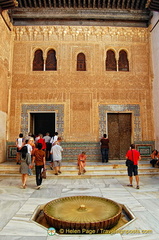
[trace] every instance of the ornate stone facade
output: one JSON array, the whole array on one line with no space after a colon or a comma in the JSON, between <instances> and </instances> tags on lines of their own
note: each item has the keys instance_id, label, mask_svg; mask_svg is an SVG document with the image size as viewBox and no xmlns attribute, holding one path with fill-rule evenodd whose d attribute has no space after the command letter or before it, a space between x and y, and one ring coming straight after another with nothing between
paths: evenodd
<instances>
[{"instance_id":1,"label":"ornate stone facade","mask_svg":"<svg viewBox=\"0 0 159 240\"><path fill-rule=\"evenodd\" d=\"M135 108L140 109L140 115L133 122L133 130L139 124L138 131L135 134L133 140L142 141L154 141L153 116L151 89L151 77L149 39L148 29L143 28L105 27L95 27L58 26L27 26L25 27L14 27L13 77L10 120L9 140L13 141L22 129L22 106L25 104L33 105L38 104L39 106L47 104L63 104L64 108L64 129L61 133L65 141L98 141L102 133L100 123L100 119L99 106L104 104L105 106L118 105L118 111L124 112L122 106L138 106ZM37 49L41 49L45 60L48 49L53 49L56 51L57 63L57 71L32 71L32 66L34 54ZM130 72L113 72L105 70L106 51L113 48L117 61L119 57L119 51L122 49L127 50ZM86 57L87 72L76 71L76 60L78 52L83 52Z\"/></svg>"}]
</instances>

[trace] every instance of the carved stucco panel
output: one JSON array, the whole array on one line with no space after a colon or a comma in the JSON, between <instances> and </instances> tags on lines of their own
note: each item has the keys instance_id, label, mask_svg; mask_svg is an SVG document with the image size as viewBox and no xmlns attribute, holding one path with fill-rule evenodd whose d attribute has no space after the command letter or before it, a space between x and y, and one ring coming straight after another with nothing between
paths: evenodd
<instances>
[{"instance_id":1,"label":"carved stucco panel","mask_svg":"<svg viewBox=\"0 0 159 240\"><path fill-rule=\"evenodd\" d=\"M87 41L92 40L92 36L94 36L96 41L101 41L105 40L102 38L108 38L108 37L113 41L132 41L143 42L148 40L148 36L147 29L135 28L137 29L132 28L112 27L97 27L87 26L89 27L83 26L49 26L16 26L15 28L14 26L15 36L15 40L18 41L51 41L53 37L54 36L55 36L55 40L60 40L64 41L68 40L68 36L70 36L72 41Z\"/></svg>"},{"instance_id":2,"label":"carved stucco panel","mask_svg":"<svg viewBox=\"0 0 159 240\"><path fill-rule=\"evenodd\" d=\"M71 117L70 122L71 120L70 127L70 134L75 136L75 134L78 139L82 140L83 137L91 135L92 130L91 128L92 124L91 123L92 105L92 94L84 93L71 93L70 96L71 104L70 108L71 112Z\"/></svg>"}]
</instances>

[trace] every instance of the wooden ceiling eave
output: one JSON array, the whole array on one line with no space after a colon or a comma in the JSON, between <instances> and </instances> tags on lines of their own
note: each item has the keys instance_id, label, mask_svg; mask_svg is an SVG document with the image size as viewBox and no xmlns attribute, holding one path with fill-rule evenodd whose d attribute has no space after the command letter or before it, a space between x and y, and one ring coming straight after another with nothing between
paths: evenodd
<instances>
[{"instance_id":1,"label":"wooden ceiling eave","mask_svg":"<svg viewBox=\"0 0 159 240\"><path fill-rule=\"evenodd\" d=\"M28 9L22 8L21 10L17 9L12 10L12 15L13 19L21 19L19 18L26 19L40 19L38 18L46 19L44 18L51 19L90 19L99 20L97 19L104 20L120 20L126 19L130 20L139 21L140 19L143 21L147 21L149 18L149 11L145 10L145 11L130 11L110 9L108 10L100 10L96 9L92 10L76 9L49 9Z\"/></svg>"},{"instance_id":2,"label":"wooden ceiling eave","mask_svg":"<svg viewBox=\"0 0 159 240\"><path fill-rule=\"evenodd\" d=\"M147 0L146 6L145 7L151 11L155 11L159 12L159 0Z\"/></svg>"},{"instance_id":3,"label":"wooden ceiling eave","mask_svg":"<svg viewBox=\"0 0 159 240\"><path fill-rule=\"evenodd\" d=\"M149 4L149 9L152 11L159 11L159 0L151 0L151 2Z\"/></svg>"},{"instance_id":4,"label":"wooden ceiling eave","mask_svg":"<svg viewBox=\"0 0 159 240\"><path fill-rule=\"evenodd\" d=\"M18 2L15 0L0 0L0 6L2 11L5 10L13 8L18 5Z\"/></svg>"},{"instance_id":5,"label":"wooden ceiling eave","mask_svg":"<svg viewBox=\"0 0 159 240\"><path fill-rule=\"evenodd\" d=\"M83 9L98 8L103 9L107 8L116 9L123 9L140 10L144 10L147 0L16 0L20 3L19 4L18 8L24 8L22 7L29 8L57 8L55 7L62 8L85 8Z\"/></svg>"},{"instance_id":6,"label":"wooden ceiling eave","mask_svg":"<svg viewBox=\"0 0 159 240\"><path fill-rule=\"evenodd\" d=\"M39 22L41 24L47 24L47 19L49 20L48 24L52 23L61 24L65 24L64 21L69 23L74 20L77 21L87 21L88 25L89 25L88 21L99 21L103 21L102 24L106 24L105 21L118 21L120 25L120 20L126 22L137 22L137 23L141 22L141 26L143 26L143 22L145 22L145 27L149 21L150 17L150 13L149 9L144 8L149 0L18 0L19 6L13 9L10 14L14 24L20 24L20 19L22 19L22 24L30 24L33 22L33 24L37 24L35 21Z\"/></svg>"},{"instance_id":7,"label":"wooden ceiling eave","mask_svg":"<svg viewBox=\"0 0 159 240\"><path fill-rule=\"evenodd\" d=\"M39 5L40 9L42 7L41 0L38 0ZM34 0L34 1L35 1L36 0Z\"/></svg>"}]
</instances>

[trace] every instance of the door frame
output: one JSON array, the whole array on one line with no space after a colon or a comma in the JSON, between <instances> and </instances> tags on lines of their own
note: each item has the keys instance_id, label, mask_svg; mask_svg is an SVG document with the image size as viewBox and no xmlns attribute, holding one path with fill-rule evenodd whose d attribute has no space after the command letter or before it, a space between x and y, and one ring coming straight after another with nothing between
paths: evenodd
<instances>
[{"instance_id":1,"label":"door frame","mask_svg":"<svg viewBox=\"0 0 159 240\"><path fill-rule=\"evenodd\" d=\"M141 113L140 104L109 104L101 103L98 105L99 117L99 140L107 130L106 114L107 112L118 113L132 113L132 142L136 143L142 141L142 122Z\"/></svg>"},{"instance_id":2,"label":"door frame","mask_svg":"<svg viewBox=\"0 0 159 240\"><path fill-rule=\"evenodd\" d=\"M48 111L50 112L46 111L28 111L28 132L30 132L30 129L31 125L30 127L31 119L31 114L35 114L38 113L36 114L41 113L54 113L55 115L55 132L57 132L57 115L56 111ZM33 133L35 129L34 128L34 123L33 126Z\"/></svg>"},{"instance_id":3,"label":"door frame","mask_svg":"<svg viewBox=\"0 0 159 240\"><path fill-rule=\"evenodd\" d=\"M60 103L56 104L45 104L33 103L31 104L21 104L21 121L20 125L21 125L20 131L23 132L24 135L27 135L28 133L28 128L29 130L28 124L30 125L28 118L30 117L30 112L55 112L57 117L56 118L56 130L59 134L59 135L63 137L64 135L64 129L65 125L64 118L65 108L65 104Z\"/></svg>"}]
</instances>

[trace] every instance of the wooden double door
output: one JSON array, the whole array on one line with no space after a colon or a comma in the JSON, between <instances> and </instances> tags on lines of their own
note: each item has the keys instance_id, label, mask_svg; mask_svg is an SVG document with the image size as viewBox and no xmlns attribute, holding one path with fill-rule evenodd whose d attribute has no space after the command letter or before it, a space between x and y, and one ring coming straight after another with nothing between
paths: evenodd
<instances>
[{"instance_id":1,"label":"wooden double door","mask_svg":"<svg viewBox=\"0 0 159 240\"><path fill-rule=\"evenodd\" d=\"M126 153L130 146L131 142L132 127L131 121L132 123L132 114L130 113L108 113L107 117L108 123L108 129L109 147L110 147L109 154L109 159L125 159L125 157Z\"/></svg>"}]
</instances>

